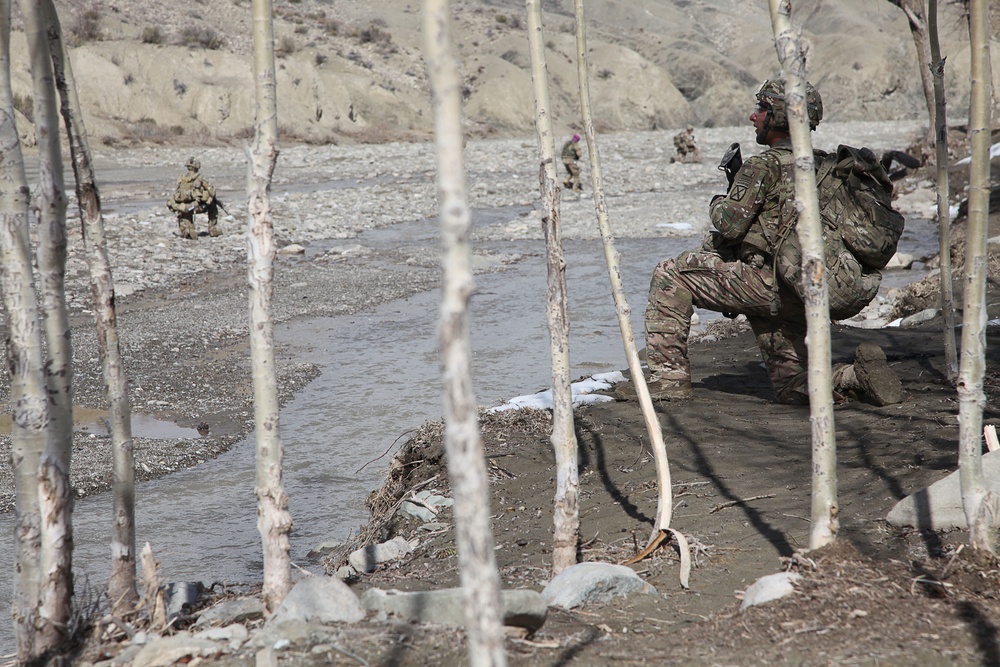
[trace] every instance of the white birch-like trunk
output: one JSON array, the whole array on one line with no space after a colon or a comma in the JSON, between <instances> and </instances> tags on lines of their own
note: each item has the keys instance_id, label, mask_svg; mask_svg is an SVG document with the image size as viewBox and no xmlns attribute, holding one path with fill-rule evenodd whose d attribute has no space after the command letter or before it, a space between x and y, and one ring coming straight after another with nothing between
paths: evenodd
<instances>
[{"instance_id":1,"label":"white birch-like trunk","mask_svg":"<svg viewBox=\"0 0 1000 667\"><path fill-rule=\"evenodd\" d=\"M802 279L807 322L808 362L808 379L812 433L812 499L810 549L816 549L833 541L839 531L836 450L832 390L829 303L823 242L816 185L814 160L806 104L806 64L799 34L792 29L790 0L769 0L770 11L777 55L786 76L785 101L794 153L796 206L799 213L797 231L802 253Z\"/></svg>"},{"instance_id":2,"label":"white birch-like trunk","mask_svg":"<svg viewBox=\"0 0 1000 667\"><path fill-rule=\"evenodd\" d=\"M108 595L113 613L120 616L132 610L138 598L136 586L136 558L134 512L135 504L135 482L133 440L131 429L131 411L125 367L121 356L115 307L114 286L105 233L99 192L93 169L93 163L71 65L57 13L52 0L41 0L52 48L51 49L56 85L60 95L60 108L68 139L75 178L77 200L88 263L96 334L109 407L109 422L112 447L112 474L113 524L111 550L111 571L108 583Z\"/></svg>"},{"instance_id":3,"label":"white birch-like trunk","mask_svg":"<svg viewBox=\"0 0 1000 667\"><path fill-rule=\"evenodd\" d=\"M902 9L906 17L917 55L917 64L926 106L931 122L925 133L924 140L929 146L934 140L934 125L933 125L935 102L934 84L932 79L933 57L930 53L927 22L924 15L926 9L924 0L889 0L890 3Z\"/></svg>"},{"instance_id":4,"label":"white birch-like trunk","mask_svg":"<svg viewBox=\"0 0 1000 667\"><path fill-rule=\"evenodd\" d=\"M587 142L597 219L605 256L624 349L632 379L635 384L647 432L650 438L657 470L658 496L656 518L647 547L637 558L644 557L671 535L677 542L680 553L681 565L679 576L681 585L687 589L690 569L690 552L686 539L681 532L671 528L672 510L672 486L665 442L642 371L631 321L631 309L627 301L621 277L620 256L615 248L603 190L603 178L590 101L585 11L582 0L574 0L576 32L577 66L581 111Z\"/></svg>"},{"instance_id":5,"label":"white birch-like trunk","mask_svg":"<svg viewBox=\"0 0 1000 667\"><path fill-rule=\"evenodd\" d=\"M277 138L277 111L272 6L271 0L253 0L255 85L256 95L256 129L253 146L248 149L248 278L250 289L250 336L253 380L256 447L256 485L258 528L262 540L264 569L263 598L268 609L273 610L281 603L291 587L290 534L292 521L282 481L283 447L279 430L279 408L271 310L275 250L269 193L278 155Z\"/></svg>"},{"instance_id":6,"label":"white birch-like trunk","mask_svg":"<svg viewBox=\"0 0 1000 667\"><path fill-rule=\"evenodd\" d=\"M47 357L44 368L49 414L45 446L39 468L41 535L40 621L37 650L43 652L58 645L64 636L72 610L72 490L69 480L72 445L72 353L65 295L66 233L66 200L61 153L57 97L51 52L44 13L40 2L22 0L20 4L28 46L33 85L36 135L38 139L39 178L38 197L37 289L44 330Z\"/></svg>"},{"instance_id":7,"label":"white birch-like trunk","mask_svg":"<svg viewBox=\"0 0 1000 667\"><path fill-rule=\"evenodd\" d=\"M946 93L944 77L945 69L945 59L941 57L938 28L938 0L928 0L928 33L931 62L930 67L933 78L935 105L933 120L935 132L937 191L937 205L939 229L940 288L942 313L944 321L944 345L946 365L946 376L949 382L955 383L958 376L958 366L955 327L956 320L953 288L950 243L950 189L948 167L948 134Z\"/></svg>"},{"instance_id":8,"label":"white birch-like trunk","mask_svg":"<svg viewBox=\"0 0 1000 667\"><path fill-rule=\"evenodd\" d=\"M556 462L556 488L554 502L554 524L552 562L553 575L577 563L580 524L579 501L578 448L574 427L569 354L569 325L564 257L561 239L560 218L560 191L557 184L557 172L541 18L540 0L526 0L528 37L534 87L536 126L540 158L539 178L543 204L542 225L547 254L547 281L546 304L551 356L553 401L553 426L551 436Z\"/></svg>"},{"instance_id":9,"label":"white birch-like trunk","mask_svg":"<svg viewBox=\"0 0 1000 667\"><path fill-rule=\"evenodd\" d=\"M991 68L989 48L989 10L987 0L970 0L971 81L970 122L971 160L969 182L968 228L964 270L964 303L960 367L957 388L959 403L959 462L963 507L969 527L970 546L993 553L995 546L995 527L1000 509L997 497L986 488L982 463L982 411L985 406L983 387L986 344L985 335L987 315L985 286L987 274L986 242L988 230L990 183L991 103Z\"/></svg>"},{"instance_id":10,"label":"white birch-like trunk","mask_svg":"<svg viewBox=\"0 0 1000 667\"><path fill-rule=\"evenodd\" d=\"M471 268L471 253L469 243L470 216L465 189L462 124L458 71L450 38L448 0L425 0L423 25L426 63L431 87L434 115L443 254L442 300L439 333L442 361L446 456L454 503L455 524L470 663L474 667L507 665L501 616L499 575L496 564L489 506L489 486L479 429L477 406L473 393L468 321L468 302L475 288Z\"/></svg>"},{"instance_id":11,"label":"white birch-like trunk","mask_svg":"<svg viewBox=\"0 0 1000 667\"><path fill-rule=\"evenodd\" d=\"M12 417L11 456L15 485L15 547L17 564L14 574L14 595L12 613L19 661L26 662L38 654L38 638L41 571L40 554L41 549L39 464L45 443L48 414L43 367L44 363L28 233L29 190L14 116L10 56L11 4L9 0L0 0L0 281L7 332L7 361L11 385L10 406Z\"/></svg>"}]
</instances>

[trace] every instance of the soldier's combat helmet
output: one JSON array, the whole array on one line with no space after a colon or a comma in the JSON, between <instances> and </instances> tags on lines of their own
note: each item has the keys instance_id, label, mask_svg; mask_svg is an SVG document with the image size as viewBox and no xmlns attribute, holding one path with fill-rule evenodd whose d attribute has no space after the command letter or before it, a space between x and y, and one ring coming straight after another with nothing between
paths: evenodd
<instances>
[{"instance_id":1,"label":"soldier's combat helmet","mask_svg":"<svg viewBox=\"0 0 1000 667\"><path fill-rule=\"evenodd\" d=\"M769 79L764 82L756 95L757 103L768 110L769 119L764 127L785 130L789 129L787 110L785 98L785 81L781 79ZM819 91L811 84L806 81L806 97L807 113L811 130L815 130L823 116L823 106Z\"/></svg>"},{"instance_id":2,"label":"soldier's combat helmet","mask_svg":"<svg viewBox=\"0 0 1000 667\"><path fill-rule=\"evenodd\" d=\"M195 157L191 157L186 161L185 166L189 169L191 169L196 172L200 170L200 161L194 158Z\"/></svg>"}]
</instances>

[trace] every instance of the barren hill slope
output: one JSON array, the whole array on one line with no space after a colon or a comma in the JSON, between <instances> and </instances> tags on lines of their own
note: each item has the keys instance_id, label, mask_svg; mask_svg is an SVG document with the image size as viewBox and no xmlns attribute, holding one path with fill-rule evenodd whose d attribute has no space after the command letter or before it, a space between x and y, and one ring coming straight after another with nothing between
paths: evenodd
<instances>
[{"instance_id":1,"label":"barren hill slope","mask_svg":"<svg viewBox=\"0 0 1000 667\"><path fill-rule=\"evenodd\" d=\"M250 0L65 0L58 3L91 136L106 144L231 142L247 135L253 120ZM766 4L729 0L596 0L586 3L592 103L599 130L673 129L688 124L713 126L742 124L752 91L778 70ZM381 140L426 137L432 125L422 56L420 0L276 0L275 5L280 124L286 139L316 142ZM803 26L810 48L810 78L822 91L829 120L925 118L914 46L902 11L884 0L796 3L794 20ZM453 34L461 58L466 117L470 134L508 136L531 133L533 108L523 2L519 0L467 0L453 3ZM580 125L572 0L545 0L542 5L555 125L560 132ZM968 86L968 53L965 23L952 3L942 3L941 31L948 67L951 119L964 120ZM30 111L31 86L23 34L13 35L13 88L21 109ZM995 43L995 59L1000 62L1000 42ZM1000 66L993 73L1000 85Z\"/></svg>"}]
</instances>

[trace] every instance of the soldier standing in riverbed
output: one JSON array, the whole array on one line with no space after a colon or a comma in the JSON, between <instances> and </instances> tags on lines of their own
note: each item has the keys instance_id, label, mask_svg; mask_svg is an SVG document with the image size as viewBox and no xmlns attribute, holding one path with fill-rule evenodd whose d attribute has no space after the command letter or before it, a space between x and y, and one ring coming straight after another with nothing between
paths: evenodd
<instances>
[{"instance_id":1,"label":"soldier standing in riverbed","mask_svg":"<svg viewBox=\"0 0 1000 667\"><path fill-rule=\"evenodd\" d=\"M187 172L179 178L176 190L167 203L168 208L176 213L179 230L183 239L198 240L194 222L195 213L208 213L208 232L211 237L221 236L222 232L218 228L219 203L216 197L215 187L200 174L200 162L192 156L186 163Z\"/></svg>"},{"instance_id":2,"label":"soldier standing in riverbed","mask_svg":"<svg viewBox=\"0 0 1000 667\"><path fill-rule=\"evenodd\" d=\"M562 149L561 155L563 163L567 171L567 175L562 185L566 188L572 187L573 192L582 192L582 186L580 178L580 170L577 162L581 157L581 153L579 147L580 135L574 134L571 139L566 142Z\"/></svg>"}]
</instances>

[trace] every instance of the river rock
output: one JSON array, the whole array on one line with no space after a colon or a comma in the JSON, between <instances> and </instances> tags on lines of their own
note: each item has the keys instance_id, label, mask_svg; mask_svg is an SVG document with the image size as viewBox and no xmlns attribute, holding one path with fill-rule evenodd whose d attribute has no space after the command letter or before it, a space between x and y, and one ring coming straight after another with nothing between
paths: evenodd
<instances>
[{"instance_id":1,"label":"river rock","mask_svg":"<svg viewBox=\"0 0 1000 667\"><path fill-rule=\"evenodd\" d=\"M310 550L307 554L308 557L313 558L319 558L329 554L343 545L342 541L331 539L322 542Z\"/></svg>"},{"instance_id":2,"label":"river rock","mask_svg":"<svg viewBox=\"0 0 1000 667\"><path fill-rule=\"evenodd\" d=\"M740 610L742 611L750 607L785 597L794 592L794 584L801 579L801 575L793 572L781 572L775 574L767 575L759 578L745 591Z\"/></svg>"},{"instance_id":3,"label":"river rock","mask_svg":"<svg viewBox=\"0 0 1000 667\"><path fill-rule=\"evenodd\" d=\"M395 560L412 552L415 545L401 536L397 536L388 542L364 547L351 553L348 558L349 563L357 572L366 573L373 572L379 564Z\"/></svg>"},{"instance_id":4,"label":"river rock","mask_svg":"<svg viewBox=\"0 0 1000 667\"><path fill-rule=\"evenodd\" d=\"M962 502L959 472L957 470L931 485L914 493L899 501L887 515L887 522L895 526L910 526L923 530L940 530L958 528L964 529L968 527ZM1000 497L1000 449L983 455L982 462L986 488Z\"/></svg>"},{"instance_id":5,"label":"river rock","mask_svg":"<svg viewBox=\"0 0 1000 667\"><path fill-rule=\"evenodd\" d=\"M193 636L197 639L204 639L216 641L226 642L231 652L236 650L249 638L249 633L246 627L241 624L236 623L221 627L215 627L199 632Z\"/></svg>"},{"instance_id":6,"label":"river rock","mask_svg":"<svg viewBox=\"0 0 1000 667\"><path fill-rule=\"evenodd\" d=\"M301 580L295 585L269 619L268 624L292 620L322 623L352 623L362 620L365 616L365 611L362 607L356 594L344 583L336 577L316 576Z\"/></svg>"},{"instance_id":7,"label":"river rock","mask_svg":"<svg viewBox=\"0 0 1000 667\"><path fill-rule=\"evenodd\" d=\"M96 663L94 667L132 667L135 657L143 648L141 645L129 644L112 659Z\"/></svg>"},{"instance_id":8,"label":"river rock","mask_svg":"<svg viewBox=\"0 0 1000 667\"><path fill-rule=\"evenodd\" d=\"M131 667L166 667L186 658L194 658L214 655L222 651L221 645L211 640L195 638L189 632L183 631L172 636L160 638L145 645L136 655Z\"/></svg>"},{"instance_id":9,"label":"river rock","mask_svg":"<svg viewBox=\"0 0 1000 667\"><path fill-rule=\"evenodd\" d=\"M640 577L628 567L614 564L597 562L587 562L576 564L564 570L550 581L541 594L549 606L557 606L569 609L587 603L599 603L609 601L615 597L636 593L656 593L656 589Z\"/></svg>"},{"instance_id":10,"label":"river rock","mask_svg":"<svg viewBox=\"0 0 1000 667\"><path fill-rule=\"evenodd\" d=\"M915 258L910 254L897 251L889 261L885 267L885 269L909 269Z\"/></svg>"},{"instance_id":11,"label":"river rock","mask_svg":"<svg viewBox=\"0 0 1000 667\"><path fill-rule=\"evenodd\" d=\"M275 622L270 621L253 634L246 647L255 648L284 648L290 645L301 644L309 644L329 642L335 643L341 638L337 630L333 627L319 623L300 620L284 620Z\"/></svg>"},{"instance_id":12,"label":"river rock","mask_svg":"<svg viewBox=\"0 0 1000 667\"><path fill-rule=\"evenodd\" d=\"M437 516L437 512L438 508L450 506L454 505L454 500L450 498L425 490L414 494L414 498L417 502L412 499L403 501L400 505L400 511L404 513L419 519L424 522L432 522Z\"/></svg>"},{"instance_id":13,"label":"river rock","mask_svg":"<svg viewBox=\"0 0 1000 667\"><path fill-rule=\"evenodd\" d=\"M429 623L454 627L463 627L465 623L462 588L455 588L418 592L406 592L395 590L372 589L365 591L360 600L365 610L390 613L407 621ZM542 626L547 614L547 604L538 592L525 589L501 590L501 600L504 625L525 628L533 632Z\"/></svg>"},{"instance_id":14,"label":"river rock","mask_svg":"<svg viewBox=\"0 0 1000 667\"><path fill-rule=\"evenodd\" d=\"M904 327L913 326L930 320L937 316L940 312L940 310L936 308L928 308L901 319L899 326Z\"/></svg>"},{"instance_id":15,"label":"river rock","mask_svg":"<svg viewBox=\"0 0 1000 667\"><path fill-rule=\"evenodd\" d=\"M204 611L195 623L195 627L201 627L211 625L227 626L236 623L243 623L263 618L266 613L266 609L262 601L257 598L239 598L222 602Z\"/></svg>"},{"instance_id":16,"label":"river rock","mask_svg":"<svg viewBox=\"0 0 1000 667\"><path fill-rule=\"evenodd\" d=\"M255 667L278 667L279 663L276 652L271 646L267 646L260 649L255 655Z\"/></svg>"}]
</instances>

